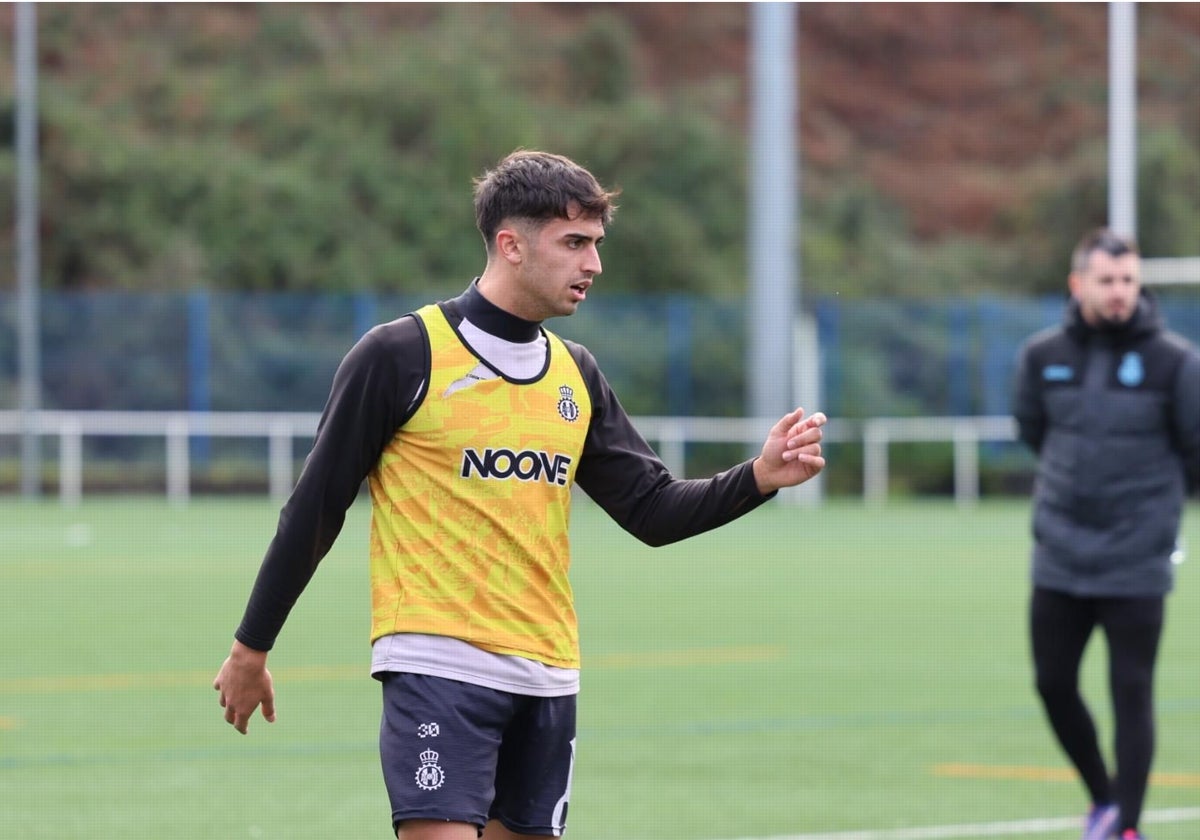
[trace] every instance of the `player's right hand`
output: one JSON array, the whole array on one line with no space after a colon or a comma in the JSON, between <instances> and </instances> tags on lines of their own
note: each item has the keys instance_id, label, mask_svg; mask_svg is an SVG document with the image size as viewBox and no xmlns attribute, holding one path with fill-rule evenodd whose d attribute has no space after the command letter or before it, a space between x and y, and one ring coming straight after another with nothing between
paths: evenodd
<instances>
[{"instance_id":1,"label":"player's right hand","mask_svg":"<svg viewBox=\"0 0 1200 840\"><path fill-rule=\"evenodd\" d=\"M267 652L254 650L235 640L229 656L224 662L213 682L213 687L219 694L219 703L225 710L224 719L242 734L247 734L250 719L256 709L261 705L263 718L270 723L276 720L272 677L266 666Z\"/></svg>"}]
</instances>

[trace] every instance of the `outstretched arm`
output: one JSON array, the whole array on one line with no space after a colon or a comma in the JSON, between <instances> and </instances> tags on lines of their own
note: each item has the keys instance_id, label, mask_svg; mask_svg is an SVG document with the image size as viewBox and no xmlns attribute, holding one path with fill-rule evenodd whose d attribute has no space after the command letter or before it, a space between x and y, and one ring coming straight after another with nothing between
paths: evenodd
<instances>
[{"instance_id":1,"label":"outstretched arm","mask_svg":"<svg viewBox=\"0 0 1200 840\"><path fill-rule=\"evenodd\" d=\"M813 477L825 464L820 455L821 426L826 422L823 413L804 420L802 412L794 412L781 420L771 432L761 454L707 478L675 478L632 423L589 352L583 346L567 342L587 382L592 405L592 416L582 458L576 474L576 483L619 525L649 546L660 546L686 539L727 524L763 504L774 495L774 490Z\"/></svg>"},{"instance_id":2,"label":"outstretched arm","mask_svg":"<svg viewBox=\"0 0 1200 840\"><path fill-rule=\"evenodd\" d=\"M827 417L819 411L805 418L804 408L798 408L779 420L768 434L760 455L753 463L753 472L759 491L765 495L786 487L798 485L816 476L825 467L825 460L821 455L822 426L826 425Z\"/></svg>"}]
</instances>

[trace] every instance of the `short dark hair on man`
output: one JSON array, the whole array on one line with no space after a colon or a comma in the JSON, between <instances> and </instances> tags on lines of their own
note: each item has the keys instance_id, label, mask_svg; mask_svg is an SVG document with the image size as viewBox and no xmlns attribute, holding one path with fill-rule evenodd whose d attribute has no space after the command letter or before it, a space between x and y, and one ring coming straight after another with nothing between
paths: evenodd
<instances>
[{"instance_id":1,"label":"short dark hair on man","mask_svg":"<svg viewBox=\"0 0 1200 840\"><path fill-rule=\"evenodd\" d=\"M1082 272L1087 270L1090 255L1094 252L1101 251L1113 257L1118 257L1128 253L1140 254L1136 241L1131 237L1121 235L1108 228L1101 228L1093 229L1080 240L1073 253L1071 266L1073 272Z\"/></svg>"},{"instance_id":2,"label":"short dark hair on man","mask_svg":"<svg viewBox=\"0 0 1200 840\"><path fill-rule=\"evenodd\" d=\"M489 251L493 248L495 234L505 220L524 220L540 225L554 218L570 219L570 209L576 204L584 217L599 219L607 227L616 209L613 200L618 192L605 190L589 171L563 156L545 152L517 149L475 181L474 203L477 226Z\"/></svg>"}]
</instances>

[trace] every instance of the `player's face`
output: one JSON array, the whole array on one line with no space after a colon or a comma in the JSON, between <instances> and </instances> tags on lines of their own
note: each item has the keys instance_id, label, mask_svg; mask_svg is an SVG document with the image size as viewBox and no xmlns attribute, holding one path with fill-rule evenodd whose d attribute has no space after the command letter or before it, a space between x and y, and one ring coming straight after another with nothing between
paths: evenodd
<instances>
[{"instance_id":1,"label":"player's face","mask_svg":"<svg viewBox=\"0 0 1200 840\"><path fill-rule=\"evenodd\" d=\"M1090 255L1086 269L1081 272L1073 272L1070 277L1070 291L1079 304L1083 318L1093 326L1124 323L1131 317L1136 309L1140 288L1140 260L1136 254L1129 253L1114 257L1102 251L1093 251Z\"/></svg>"},{"instance_id":2,"label":"player's face","mask_svg":"<svg viewBox=\"0 0 1200 840\"><path fill-rule=\"evenodd\" d=\"M520 282L521 312L515 313L529 320L539 321L549 317L572 315L585 298L594 280L602 271L598 248L604 237L604 227L600 219L584 217L577 214L568 219L552 219L537 230L526 231L519 274Z\"/></svg>"}]
</instances>

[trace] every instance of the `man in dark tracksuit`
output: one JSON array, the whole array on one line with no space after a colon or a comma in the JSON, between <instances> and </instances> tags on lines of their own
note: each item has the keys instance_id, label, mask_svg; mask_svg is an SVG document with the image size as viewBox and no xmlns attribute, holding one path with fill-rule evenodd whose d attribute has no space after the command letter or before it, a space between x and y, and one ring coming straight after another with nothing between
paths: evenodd
<instances>
[{"instance_id":1,"label":"man in dark tracksuit","mask_svg":"<svg viewBox=\"0 0 1200 840\"><path fill-rule=\"evenodd\" d=\"M1014 411L1021 439L1040 457L1034 496L1031 633L1037 688L1055 734L1092 797L1083 840L1141 839L1138 827L1154 751L1153 677L1164 614L1164 599L1173 584L1173 560L1185 495L1200 486L1200 352L1180 336L1165 330L1152 298L1141 290L1137 247L1132 241L1103 228L1086 236L1075 250L1069 282L1071 295L1063 325L1033 335L1019 351ZM1110 777L1099 746L1095 725L1078 689L1079 666L1094 626L1103 627L1109 646L1111 691L1115 717L1115 778Z\"/></svg>"}]
</instances>

